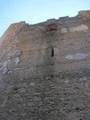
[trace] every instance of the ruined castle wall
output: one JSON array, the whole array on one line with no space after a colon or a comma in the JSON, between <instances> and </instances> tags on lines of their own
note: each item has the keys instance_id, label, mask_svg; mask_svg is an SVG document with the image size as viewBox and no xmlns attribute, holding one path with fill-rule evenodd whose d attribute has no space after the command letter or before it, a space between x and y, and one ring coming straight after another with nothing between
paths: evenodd
<instances>
[{"instance_id":1,"label":"ruined castle wall","mask_svg":"<svg viewBox=\"0 0 90 120\"><path fill-rule=\"evenodd\" d=\"M89 120L90 102L90 72L90 51L89 53L90 45L90 33L89 24L83 19L80 14L79 16L71 18L67 17L57 20L53 19L36 25L29 25L25 23L13 24L8 30L4 36L4 40L0 46L0 105L0 120L59 120ZM9 39L8 37L9 34Z\"/></svg>"}]
</instances>

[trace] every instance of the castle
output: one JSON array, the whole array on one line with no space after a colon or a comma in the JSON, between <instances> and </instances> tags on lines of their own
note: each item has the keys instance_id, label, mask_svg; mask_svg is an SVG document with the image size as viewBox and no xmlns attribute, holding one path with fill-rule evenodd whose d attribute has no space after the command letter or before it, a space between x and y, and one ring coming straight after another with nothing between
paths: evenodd
<instances>
[{"instance_id":1,"label":"castle","mask_svg":"<svg viewBox=\"0 0 90 120\"><path fill-rule=\"evenodd\" d=\"M41 23L33 25L30 25L24 22L17 23L11 24L4 34L0 39L0 98L0 120L89 120L90 118L90 11L80 11L77 16L73 17L61 17L58 19L51 19Z\"/></svg>"}]
</instances>

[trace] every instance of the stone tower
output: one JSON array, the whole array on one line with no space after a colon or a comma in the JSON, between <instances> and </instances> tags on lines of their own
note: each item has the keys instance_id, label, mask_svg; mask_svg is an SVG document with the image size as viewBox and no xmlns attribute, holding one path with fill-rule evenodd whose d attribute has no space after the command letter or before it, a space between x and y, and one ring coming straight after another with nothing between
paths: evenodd
<instances>
[{"instance_id":1,"label":"stone tower","mask_svg":"<svg viewBox=\"0 0 90 120\"><path fill-rule=\"evenodd\" d=\"M50 19L45 22L33 25L30 25L24 22L17 23L10 25L10 26L5 33L1 38L0 45L0 120L89 120L90 118L90 11L80 11L78 15L74 17L67 17L69 16L59 18L58 20L54 19Z\"/></svg>"}]
</instances>

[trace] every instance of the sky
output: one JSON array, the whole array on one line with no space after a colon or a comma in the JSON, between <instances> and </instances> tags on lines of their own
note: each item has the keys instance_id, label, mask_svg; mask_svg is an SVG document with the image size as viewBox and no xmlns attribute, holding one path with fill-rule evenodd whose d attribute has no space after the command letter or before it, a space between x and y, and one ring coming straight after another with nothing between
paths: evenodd
<instances>
[{"instance_id":1,"label":"sky","mask_svg":"<svg viewBox=\"0 0 90 120\"><path fill-rule=\"evenodd\" d=\"M56 19L62 16L73 16L77 15L78 11L83 10L90 10L90 0L0 0L0 36L2 36L5 31L11 23L17 23L15 22L25 21L30 24L33 24L38 23L44 21L48 19L56 18Z\"/></svg>"}]
</instances>

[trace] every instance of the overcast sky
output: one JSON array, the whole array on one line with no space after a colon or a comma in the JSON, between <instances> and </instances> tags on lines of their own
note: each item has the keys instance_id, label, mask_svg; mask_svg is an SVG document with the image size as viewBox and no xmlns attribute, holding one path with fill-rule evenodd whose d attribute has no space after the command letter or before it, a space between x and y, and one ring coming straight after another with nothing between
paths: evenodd
<instances>
[{"instance_id":1,"label":"overcast sky","mask_svg":"<svg viewBox=\"0 0 90 120\"><path fill-rule=\"evenodd\" d=\"M25 21L31 24L37 23L43 21L44 21L51 18L59 18L61 16L74 16L76 15L78 11L83 10L89 10L90 8L90 0L0 0L0 37L3 33L8 27L11 23L13 23L21 21Z\"/></svg>"}]
</instances>

